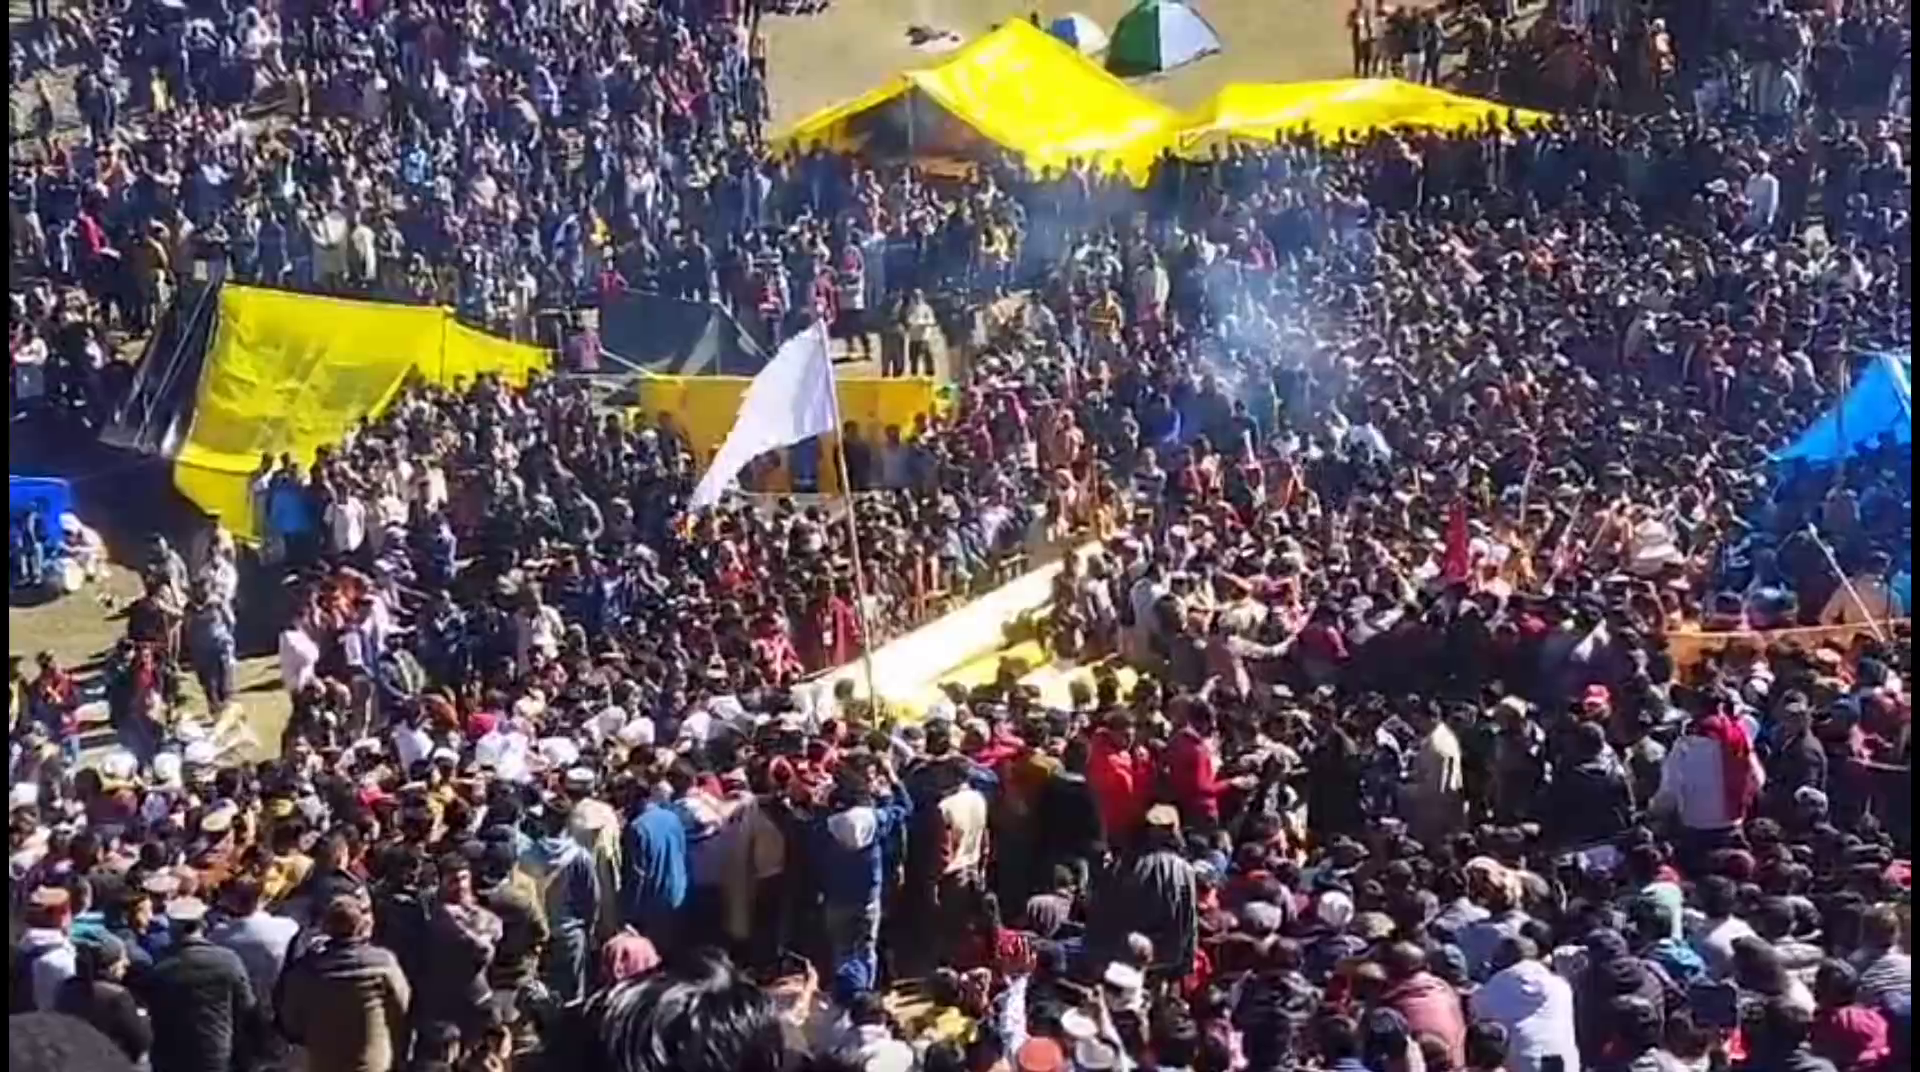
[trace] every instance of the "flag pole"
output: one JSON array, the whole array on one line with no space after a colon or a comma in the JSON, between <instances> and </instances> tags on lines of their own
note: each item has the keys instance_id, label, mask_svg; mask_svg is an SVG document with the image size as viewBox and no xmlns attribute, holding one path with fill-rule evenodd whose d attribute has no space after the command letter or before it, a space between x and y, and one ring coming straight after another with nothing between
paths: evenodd
<instances>
[{"instance_id":1,"label":"flag pole","mask_svg":"<svg viewBox=\"0 0 1920 1072\"><path fill-rule=\"evenodd\" d=\"M842 496L845 503L855 598L856 619L860 629L860 658L869 696L869 706L876 724L880 721L881 699L876 687L871 650L873 634L867 618L866 602L867 594L856 514L856 500L850 480L843 435L845 425L839 421L837 383L835 393L835 409L836 427L833 437L835 459Z\"/></svg>"},{"instance_id":2,"label":"flag pole","mask_svg":"<svg viewBox=\"0 0 1920 1072\"><path fill-rule=\"evenodd\" d=\"M1838 579L1842 589L1855 608L1865 621L1866 627L1876 640L1884 644L1888 641L1888 636L1880 625L1873 612L1865 603L1852 579L1843 568L1831 546L1821 538L1815 525L1809 522L1805 530L1822 553L1826 561Z\"/></svg>"}]
</instances>

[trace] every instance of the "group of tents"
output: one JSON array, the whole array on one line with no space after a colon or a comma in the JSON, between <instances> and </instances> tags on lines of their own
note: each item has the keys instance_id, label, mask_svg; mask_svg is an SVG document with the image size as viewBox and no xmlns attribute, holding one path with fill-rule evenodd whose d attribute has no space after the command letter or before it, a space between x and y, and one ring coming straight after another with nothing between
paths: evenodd
<instances>
[{"instance_id":1,"label":"group of tents","mask_svg":"<svg viewBox=\"0 0 1920 1072\"><path fill-rule=\"evenodd\" d=\"M1118 78L1166 70L1219 50L1219 38L1196 12L1175 0L1145 0L1107 34L1085 16L1068 16L1047 29L1025 19L1005 23L931 68L908 71L872 92L803 120L788 136L788 144L921 159L977 159L982 148L1012 150L1043 170L1091 159L1142 182L1165 151L1203 155L1222 138L1271 139L1277 131L1306 129L1328 136L1388 126L1459 127L1540 117L1390 79L1228 86L1203 108L1183 116ZM387 404L410 375L449 385L489 372L517 382L548 363L544 349L501 340L459 324L447 310L338 299L235 286L193 286L178 295L105 439L113 446L171 459L176 487L202 509L220 514L237 533L251 534L249 484L262 456L305 458ZM765 361L765 345L715 305L628 294L600 309L597 374L658 387L706 377L751 376Z\"/></svg>"},{"instance_id":2,"label":"group of tents","mask_svg":"<svg viewBox=\"0 0 1920 1072\"><path fill-rule=\"evenodd\" d=\"M1088 160L1142 182L1165 152L1202 159L1225 140L1271 141L1277 133L1309 133L1329 140L1387 128L1470 129L1493 123L1539 123L1548 116L1393 79L1348 79L1292 83L1227 85L1202 107L1183 114L1138 91L1116 75L1160 71L1219 50L1219 39L1193 9L1169 0L1149 0L1119 22L1110 40L1085 16L1067 15L1046 29L1025 20L1012 20L963 47L937 66L907 71L862 96L803 118L785 137L789 146L861 153L871 158L966 162L985 146L1011 150L1042 171ZM1105 48L1105 67L1089 56Z\"/></svg>"},{"instance_id":3,"label":"group of tents","mask_svg":"<svg viewBox=\"0 0 1920 1072\"><path fill-rule=\"evenodd\" d=\"M1106 54L1106 69L1123 77L1153 74L1183 66L1222 50L1220 38L1209 23L1192 7L1177 0L1144 0L1118 21L1110 36L1095 20L1083 14L1071 13L1049 22L1047 32L1086 56Z\"/></svg>"}]
</instances>

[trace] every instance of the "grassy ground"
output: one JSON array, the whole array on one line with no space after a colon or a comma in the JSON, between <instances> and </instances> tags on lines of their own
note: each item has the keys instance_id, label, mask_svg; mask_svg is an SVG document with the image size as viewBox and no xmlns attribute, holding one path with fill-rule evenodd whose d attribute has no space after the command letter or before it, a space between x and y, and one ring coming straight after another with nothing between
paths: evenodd
<instances>
[{"instance_id":1,"label":"grassy ground","mask_svg":"<svg viewBox=\"0 0 1920 1072\"><path fill-rule=\"evenodd\" d=\"M836 0L820 15L773 18L768 26L776 129L824 106L866 91L901 69L939 62L908 44L908 27L923 24L972 37L1007 19L1025 17L1035 8L1008 0ZM1346 73L1349 58L1343 21L1347 0L1198 0L1196 5L1224 39L1223 53L1140 85L1159 98L1181 109L1198 104L1224 83L1336 77ZM76 478L80 514L106 534L117 555L136 556L147 532L175 528L165 492L167 470L111 455L81 460L62 447L71 442L66 432L33 435L18 427L9 438L10 473L58 472ZM96 688L99 661L124 631L119 614L139 593L135 575L123 567L100 586L57 601L9 609L9 649L28 659L43 649L84 672L83 679ZM272 655L272 628L251 629L253 654L242 664L240 706L220 719L216 734L235 759L256 758L273 750L289 714ZM1129 5L1127 0L1085 0L1077 8L1041 9L1043 20L1077 9L1110 28ZM62 119L71 122L68 79L51 80ZM209 718L196 686L189 685L189 709L197 718ZM92 750L110 741L110 735L97 728L87 738ZM9 7L17 27L25 5L16 0Z\"/></svg>"},{"instance_id":2,"label":"grassy ground","mask_svg":"<svg viewBox=\"0 0 1920 1072\"><path fill-rule=\"evenodd\" d=\"M1085 13L1109 30L1132 5L1131 0L1077 0L1071 5L1040 7L1011 0L835 0L822 15L776 18L770 34L769 60L776 130L821 108L863 93L898 70L935 64L939 59L909 45L907 31L913 24L945 28L969 39L1008 19L1023 18L1037 10L1043 23L1071 12ZM1344 22L1349 0L1193 0L1193 5L1219 33L1224 51L1197 63L1137 84L1168 104L1183 109L1199 104L1225 83L1291 81L1344 76L1350 72L1350 51Z\"/></svg>"}]
</instances>

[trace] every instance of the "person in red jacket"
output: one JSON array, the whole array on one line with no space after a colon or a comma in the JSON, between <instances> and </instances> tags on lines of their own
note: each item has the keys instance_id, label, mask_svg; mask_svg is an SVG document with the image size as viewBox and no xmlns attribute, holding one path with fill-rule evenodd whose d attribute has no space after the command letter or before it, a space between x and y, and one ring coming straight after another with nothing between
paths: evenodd
<instances>
[{"instance_id":1,"label":"person in red jacket","mask_svg":"<svg viewBox=\"0 0 1920 1072\"><path fill-rule=\"evenodd\" d=\"M1459 994L1443 980L1426 970L1427 953L1417 944L1402 942L1389 946L1381 958L1387 975L1387 987L1380 999L1380 1004L1392 1008L1405 1018L1413 1035L1432 1035L1442 1040L1457 1068L1465 1060L1466 1018Z\"/></svg>"},{"instance_id":2,"label":"person in red jacket","mask_svg":"<svg viewBox=\"0 0 1920 1072\"><path fill-rule=\"evenodd\" d=\"M1118 712L1108 717L1103 727L1093 734L1088 760L1087 779L1100 811L1110 844L1118 846L1129 843L1143 820L1153 792L1152 768L1149 762L1134 750L1134 728L1129 714Z\"/></svg>"},{"instance_id":3,"label":"person in red jacket","mask_svg":"<svg viewBox=\"0 0 1920 1072\"><path fill-rule=\"evenodd\" d=\"M1223 780L1218 777L1213 736L1216 729L1216 716L1206 700L1195 699L1188 702L1184 724L1175 732L1166 752L1166 769L1168 788L1180 810L1183 822L1189 830L1210 831L1218 826L1220 815L1220 797L1229 790L1250 788L1258 782L1253 776Z\"/></svg>"}]
</instances>

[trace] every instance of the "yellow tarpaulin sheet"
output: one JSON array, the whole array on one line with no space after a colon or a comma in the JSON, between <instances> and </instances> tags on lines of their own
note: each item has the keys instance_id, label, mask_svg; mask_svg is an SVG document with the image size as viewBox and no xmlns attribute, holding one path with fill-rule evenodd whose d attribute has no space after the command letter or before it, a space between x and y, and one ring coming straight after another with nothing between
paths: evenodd
<instances>
[{"instance_id":1,"label":"yellow tarpaulin sheet","mask_svg":"<svg viewBox=\"0 0 1920 1072\"><path fill-rule=\"evenodd\" d=\"M641 377L637 407L650 423L664 413L687 440L697 468L703 471L733 426L744 391L751 380L745 377L647 375ZM855 423L865 443L878 447L888 425L899 426L903 439L909 437L917 416L935 411L937 386L931 378L842 378L835 383L842 423ZM772 492L792 491L791 451L776 467L763 461L742 479L753 490ZM825 438L818 455L819 491L840 491L832 437Z\"/></svg>"},{"instance_id":2,"label":"yellow tarpaulin sheet","mask_svg":"<svg viewBox=\"0 0 1920 1072\"><path fill-rule=\"evenodd\" d=\"M1665 633L1666 647L1677 669L1683 672L1691 671L1710 657L1736 645L1756 651L1766 651L1776 647L1810 650L1829 645L1848 651L1861 637L1874 637L1874 627L1866 624L1828 626L1796 627L1762 631L1732 631L1724 632L1678 631ZM1910 620L1899 619L1878 622L1879 629L1890 638L1901 628L1910 628Z\"/></svg>"},{"instance_id":3,"label":"yellow tarpaulin sheet","mask_svg":"<svg viewBox=\"0 0 1920 1072\"><path fill-rule=\"evenodd\" d=\"M1077 159L1095 159L1107 167L1119 167L1137 182L1145 182L1158 155L1169 142L1178 117L1172 110L1134 90L1067 45L1022 19L1014 19L963 48L940 66L905 73L862 97L822 111L800 122L784 139L802 148L820 145L843 151L862 150L866 141L859 120L917 90L986 139L1021 154L1035 168L1060 168Z\"/></svg>"},{"instance_id":4,"label":"yellow tarpaulin sheet","mask_svg":"<svg viewBox=\"0 0 1920 1072\"><path fill-rule=\"evenodd\" d=\"M1491 119L1505 124L1510 116L1530 125L1550 119L1546 113L1519 109L1430 87L1391 79L1348 79L1277 84L1234 84L1223 87L1213 99L1184 118L1176 140L1182 155L1199 155L1222 139L1271 140L1277 129L1291 135L1306 131L1323 138L1361 135L1382 129L1417 128L1454 131L1483 126Z\"/></svg>"},{"instance_id":5,"label":"yellow tarpaulin sheet","mask_svg":"<svg viewBox=\"0 0 1920 1072\"><path fill-rule=\"evenodd\" d=\"M174 462L175 485L201 509L218 515L238 537L257 537L248 486L262 456L288 454L309 463L318 447L339 442L360 419L379 413L413 370L436 383L451 384L493 372L520 384L545 362L544 351L495 338L455 323L446 309L346 300L227 285L220 291L220 321L201 377L192 427Z\"/></svg>"}]
</instances>

